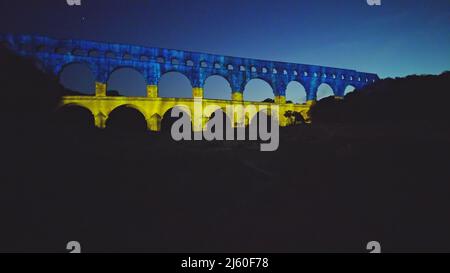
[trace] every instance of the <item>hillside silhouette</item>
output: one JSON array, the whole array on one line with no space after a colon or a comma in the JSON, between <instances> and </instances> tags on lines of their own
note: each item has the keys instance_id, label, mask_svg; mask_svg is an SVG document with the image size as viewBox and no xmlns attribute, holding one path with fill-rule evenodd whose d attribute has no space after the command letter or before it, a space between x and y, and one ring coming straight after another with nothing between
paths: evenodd
<instances>
[{"instance_id":1,"label":"hillside silhouette","mask_svg":"<svg viewBox=\"0 0 450 273\"><path fill-rule=\"evenodd\" d=\"M176 142L171 139L166 119L161 133L148 133L139 113L125 108L110 120L106 130L94 129L92 114L77 107L56 110L60 96L73 93L60 85L57 79L45 74L35 67L32 61L15 56L6 50L0 49L0 86L4 101L0 113L2 123L0 189L0 252L64 252L67 241L78 240L85 252L365 252L366 242L380 240L384 252L450 252L450 221L449 217L450 197L450 133L445 105L449 88L448 72L438 76L419 76L384 80L369 89L350 95L343 101L323 100L313 109L313 123L280 129L280 147L276 152L260 153L258 142Z\"/></svg>"},{"instance_id":2,"label":"hillside silhouette","mask_svg":"<svg viewBox=\"0 0 450 273\"><path fill-rule=\"evenodd\" d=\"M394 79L387 79L381 80L373 85L362 90L358 90L347 95L344 100L336 100L332 97L324 99L318 102L312 113L316 122L368 122L393 121L397 122L406 121L440 121L449 123L450 117L450 113L448 110L448 104L450 101L450 93L448 92L450 84L450 70L438 76L426 75L417 76L417 75Z\"/></svg>"}]
</instances>

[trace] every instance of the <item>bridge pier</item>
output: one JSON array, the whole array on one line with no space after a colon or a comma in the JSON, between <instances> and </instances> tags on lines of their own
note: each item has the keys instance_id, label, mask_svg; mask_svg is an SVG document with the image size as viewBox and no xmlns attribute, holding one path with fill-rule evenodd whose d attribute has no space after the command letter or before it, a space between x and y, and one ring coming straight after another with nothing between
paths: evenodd
<instances>
[{"instance_id":1,"label":"bridge pier","mask_svg":"<svg viewBox=\"0 0 450 273\"><path fill-rule=\"evenodd\" d=\"M277 95L279 96L275 96L275 103L279 105L280 105L278 116L279 126L284 127L290 125L289 118L286 117L285 114L288 109L286 109L286 97L282 95Z\"/></svg>"},{"instance_id":2,"label":"bridge pier","mask_svg":"<svg viewBox=\"0 0 450 273\"><path fill-rule=\"evenodd\" d=\"M242 102L243 100L243 93L239 91L234 91L236 92L233 92L231 97L232 99L232 101L237 101Z\"/></svg>"},{"instance_id":3,"label":"bridge pier","mask_svg":"<svg viewBox=\"0 0 450 273\"><path fill-rule=\"evenodd\" d=\"M106 95L107 87L106 83L99 82L95 82L95 95L98 97L105 97Z\"/></svg>"},{"instance_id":4,"label":"bridge pier","mask_svg":"<svg viewBox=\"0 0 450 273\"><path fill-rule=\"evenodd\" d=\"M104 129L106 128L106 122L108 118L108 116L104 115L104 114L100 112L95 115L94 116L95 125L97 128Z\"/></svg>"},{"instance_id":5,"label":"bridge pier","mask_svg":"<svg viewBox=\"0 0 450 273\"><path fill-rule=\"evenodd\" d=\"M286 97L284 96L275 96L275 103L280 104L285 104L286 102Z\"/></svg>"},{"instance_id":6,"label":"bridge pier","mask_svg":"<svg viewBox=\"0 0 450 273\"><path fill-rule=\"evenodd\" d=\"M161 122L162 118L157 114L154 114L154 115L150 117L146 117L147 125L148 130L155 132L157 132L161 131Z\"/></svg>"},{"instance_id":7,"label":"bridge pier","mask_svg":"<svg viewBox=\"0 0 450 273\"><path fill-rule=\"evenodd\" d=\"M204 92L203 88L198 87L194 87L192 91L193 97L194 98L203 98L204 96Z\"/></svg>"},{"instance_id":8,"label":"bridge pier","mask_svg":"<svg viewBox=\"0 0 450 273\"><path fill-rule=\"evenodd\" d=\"M152 98L157 98L159 96L158 91L158 86L156 85L147 85L147 97Z\"/></svg>"}]
</instances>

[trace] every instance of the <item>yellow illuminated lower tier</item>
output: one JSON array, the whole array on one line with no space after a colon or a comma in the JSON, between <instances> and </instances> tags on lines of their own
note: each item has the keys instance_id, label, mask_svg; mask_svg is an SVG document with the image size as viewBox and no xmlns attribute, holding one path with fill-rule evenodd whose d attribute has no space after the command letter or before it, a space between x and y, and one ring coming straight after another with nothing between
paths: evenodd
<instances>
[{"instance_id":1,"label":"yellow illuminated lower tier","mask_svg":"<svg viewBox=\"0 0 450 273\"><path fill-rule=\"evenodd\" d=\"M194 130L201 130L214 112L219 109L228 114L227 110L233 109L235 113L230 119L235 126L242 124L247 125L261 109L277 109L279 123L282 127L295 124L296 120L292 113L296 112L301 114L304 119L309 123L309 111L314 102L308 102L304 104L271 103L251 102L237 100L233 101L196 98L171 98L149 97L124 97L102 96L66 96L62 98L60 107L75 105L88 109L92 114L94 118L96 127L105 128L109 114L117 108L123 106L134 108L144 116L147 122L148 129L152 131L160 131L162 119L168 111L177 106L185 109L187 113L191 113L191 119L195 124L195 120L201 121L201 126L194 126ZM156 96L156 90L150 89L149 92ZM235 114L243 110L245 111L245 115ZM285 99L278 98L278 102L285 102Z\"/></svg>"}]
</instances>

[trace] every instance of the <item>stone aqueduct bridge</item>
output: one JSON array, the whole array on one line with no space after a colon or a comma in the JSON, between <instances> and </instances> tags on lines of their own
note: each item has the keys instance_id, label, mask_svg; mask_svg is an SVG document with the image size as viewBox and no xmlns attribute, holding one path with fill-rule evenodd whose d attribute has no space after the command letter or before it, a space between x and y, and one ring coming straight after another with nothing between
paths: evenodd
<instances>
[{"instance_id":1,"label":"stone aqueduct bridge","mask_svg":"<svg viewBox=\"0 0 450 273\"><path fill-rule=\"evenodd\" d=\"M220 75L228 81L232 90L229 100L202 99L203 106L218 105L223 111L227 106L238 107L251 105L270 107L277 104L279 111L279 122L282 127L293 121L283 115L288 111L299 112L306 118L310 108L316 100L317 92L320 85L326 83L332 88L336 98L343 98L346 87L352 86L358 89L373 83L379 79L376 74L366 73L351 70L319 66L251 59L177 50L81 40L60 40L42 36L28 35L0 35L0 41L20 56L33 58L48 73L58 77L65 66L75 63L86 64L93 73L96 83L95 96L67 96L63 98L62 105L76 105L89 109L93 115L97 127L104 128L109 115L114 109L123 106L131 107L141 112L146 119L150 130L159 131L162 118L167 111L178 105L186 106L193 114L196 98L203 98L203 89L206 79L213 75ZM143 75L147 83L147 97L115 97L106 95L108 77L116 70L121 68L133 68ZM159 98L158 93L158 84L163 74L174 71L180 72L189 79L193 88L191 98ZM251 80L256 78L263 80L270 84L274 93L275 103L248 102L244 100L244 87ZM307 102L303 104L286 103L286 87L292 81L296 81L304 86L307 94ZM245 123L252 119L252 114L245 116ZM204 116L195 118L201 118L204 124L210 118ZM240 122L233 117L235 125Z\"/></svg>"}]
</instances>

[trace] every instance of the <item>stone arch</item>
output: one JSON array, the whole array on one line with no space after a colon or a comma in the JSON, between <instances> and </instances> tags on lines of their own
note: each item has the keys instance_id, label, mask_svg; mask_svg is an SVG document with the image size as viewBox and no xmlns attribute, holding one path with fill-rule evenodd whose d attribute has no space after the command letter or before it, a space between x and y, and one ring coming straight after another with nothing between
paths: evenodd
<instances>
[{"instance_id":1,"label":"stone arch","mask_svg":"<svg viewBox=\"0 0 450 273\"><path fill-rule=\"evenodd\" d=\"M128 61L133 60L134 58L134 56L132 54L128 52L124 52L121 56L122 59Z\"/></svg>"},{"instance_id":2,"label":"stone arch","mask_svg":"<svg viewBox=\"0 0 450 273\"><path fill-rule=\"evenodd\" d=\"M146 118L144 113L137 107L131 104L124 104L126 105L121 105L113 109L108 115L106 122L106 128L111 130L124 131L130 131L135 132L142 131L146 131L148 127Z\"/></svg>"},{"instance_id":3,"label":"stone arch","mask_svg":"<svg viewBox=\"0 0 450 273\"><path fill-rule=\"evenodd\" d=\"M132 103L127 103L125 104L121 104L114 107L108 112L105 114L109 116L111 113L121 108L128 108L133 109L137 111L144 116L145 119L146 115L145 110L140 107L139 106Z\"/></svg>"},{"instance_id":4,"label":"stone arch","mask_svg":"<svg viewBox=\"0 0 450 273\"><path fill-rule=\"evenodd\" d=\"M188 59L187 61L186 59L186 66L193 67L194 66L194 62L192 60Z\"/></svg>"},{"instance_id":5,"label":"stone arch","mask_svg":"<svg viewBox=\"0 0 450 273\"><path fill-rule=\"evenodd\" d=\"M232 90L231 85L227 78L221 75L217 74L214 74L208 77L207 77L204 83L203 90L204 88L204 98L215 99L229 100L231 98Z\"/></svg>"},{"instance_id":6,"label":"stone arch","mask_svg":"<svg viewBox=\"0 0 450 273\"><path fill-rule=\"evenodd\" d=\"M81 103L74 102L70 102L62 105L57 108L57 111L61 109L67 108L76 107L82 108L88 111L94 116L94 112L87 106Z\"/></svg>"},{"instance_id":7,"label":"stone arch","mask_svg":"<svg viewBox=\"0 0 450 273\"><path fill-rule=\"evenodd\" d=\"M287 101L291 101L294 103L298 103L302 104L306 103L307 99L307 94L306 89L302 83L294 80L294 81L289 82L286 88L286 99Z\"/></svg>"},{"instance_id":8,"label":"stone arch","mask_svg":"<svg viewBox=\"0 0 450 273\"><path fill-rule=\"evenodd\" d=\"M171 128L174 122L180 118L176 117L172 117L171 115L173 108L177 108L181 109L184 113L184 114L188 115L191 121L191 129L192 127L192 119L191 112L188 106L182 105L176 105L173 107L167 108L164 112L163 110L161 121L161 126L160 124L161 131L170 133L171 132Z\"/></svg>"},{"instance_id":9,"label":"stone arch","mask_svg":"<svg viewBox=\"0 0 450 273\"><path fill-rule=\"evenodd\" d=\"M95 126L95 119L93 114L91 110L83 105L75 103L70 103L59 107L56 111L55 117L57 124L63 128L70 129L77 129L75 130L84 129L93 129Z\"/></svg>"},{"instance_id":10,"label":"stone arch","mask_svg":"<svg viewBox=\"0 0 450 273\"><path fill-rule=\"evenodd\" d=\"M244 100L251 101L260 102L264 101L267 99L275 100L274 99L275 94L274 89L270 81L266 80L267 79L256 77L258 78L254 78L250 79L244 83L242 90L244 90Z\"/></svg>"},{"instance_id":11,"label":"stone arch","mask_svg":"<svg viewBox=\"0 0 450 273\"><path fill-rule=\"evenodd\" d=\"M116 58L117 56L118 55L114 52L110 51L106 51L105 53L105 57L108 58Z\"/></svg>"},{"instance_id":12,"label":"stone arch","mask_svg":"<svg viewBox=\"0 0 450 273\"><path fill-rule=\"evenodd\" d=\"M70 52L71 52L69 48L63 46L61 47L56 47L54 51L54 53L64 55L70 54Z\"/></svg>"},{"instance_id":13,"label":"stone arch","mask_svg":"<svg viewBox=\"0 0 450 273\"><path fill-rule=\"evenodd\" d=\"M150 61L151 58L147 55L144 54L139 56L139 61L143 62L147 62Z\"/></svg>"},{"instance_id":14,"label":"stone arch","mask_svg":"<svg viewBox=\"0 0 450 273\"><path fill-rule=\"evenodd\" d=\"M327 83L323 83L318 86L316 97L318 101L328 97L336 95L335 94L333 88Z\"/></svg>"},{"instance_id":15,"label":"stone arch","mask_svg":"<svg viewBox=\"0 0 450 273\"><path fill-rule=\"evenodd\" d=\"M191 108L190 110L189 106L181 104L176 104L178 105L172 105L174 106L167 107L163 110L161 112L162 119L163 121L165 117L169 115L170 116L173 109L177 107L177 108L181 108L181 110L185 112L191 117Z\"/></svg>"},{"instance_id":16,"label":"stone arch","mask_svg":"<svg viewBox=\"0 0 450 273\"><path fill-rule=\"evenodd\" d=\"M71 62L63 65L59 71L57 76L59 81L65 88L80 94L81 95L95 95L95 76L91 67L89 63L81 62Z\"/></svg>"},{"instance_id":17,"label":"stone arch","mask_svg":"<svg viewBox=\"0 0 450 273\"><path fill-rule=\"evenodd\" d=\"M224 113L226 109L222 109L222 107L218 105L213 104L209 104L203 109L203 113L209 120L213 114L217 111L224 111Z\"/></svg>"},{"instance_id":18,"label":"stone arch","mask_svg":"<svg viewBox=\"0 0 450 273\"><path fill-rule=\"evenodd\" d=\"M171 98L175 97L182 98L192 98L192 83L190 79L184 74L178 71L171 70L166 72L162 74L158 82L158 89L159 97L166 98Z\"/></svg>"},{"instance_id":19,"label":"stone arch","mask_svg":"<svg viewBox=\"0 0 450 273\"><path fill-rule=\"evenodd\" d=\"M95 48L93 49L88 50L88 53L87 53L89 57L96 58L101 57L102 55L102 51L98 49Z\"/></svg>"},{"instance_id":20,"label":"stone arch","mask_svg":"<svg viewBox=\"0 0 450 273\"><path fill-rule=\"evenodd\" d=\"M355 91L356 89L356 87L352 85L347 85L344 91L344 96Z\"/></svg>"},{"instance_id":21,"label":"stone arch","mask_svg":"<svg viewBox=\"0 0 450 273\"><path fill-rule=\"evenodd\" d=\"M88 52L84 49L80 48L76 48L72 50L71 53L71 54L75 56L79 56L84 57L88 55Z\"/></svg>"},{"instance_id":22,"label":"stone arch","mask_svg":"<svg viewBox=\"0 0 450 273\"><path fill-rule=\"evenodd\" d=\"M156 58L156 62L160 64L164 64L166 62L164 57L162 56L157 56Z\"/></svg>"},{"instance_id":23,"label":"stone arch","mask_svg":"<svg viewBox=\"0 0 450 273\"><path fill-rule=\"evenodd\" d=\"M109 75L107 81L107 95L117 96L118 95L124 96L145 97L147 96L146 86L147 86L146 78L142 72L135 68L126 66L121 66L114 69Z\"/></svg>"}]
</instances>

